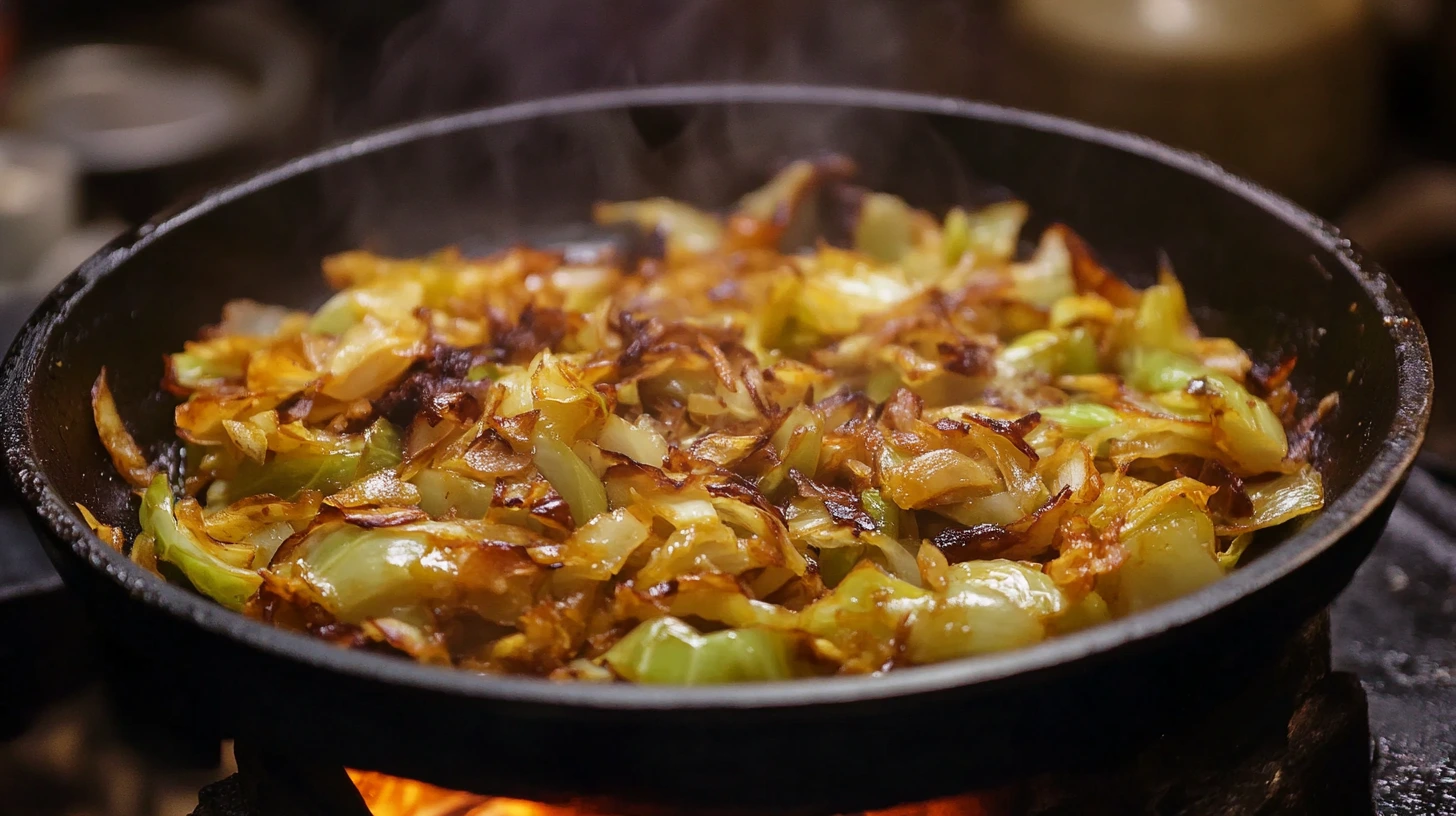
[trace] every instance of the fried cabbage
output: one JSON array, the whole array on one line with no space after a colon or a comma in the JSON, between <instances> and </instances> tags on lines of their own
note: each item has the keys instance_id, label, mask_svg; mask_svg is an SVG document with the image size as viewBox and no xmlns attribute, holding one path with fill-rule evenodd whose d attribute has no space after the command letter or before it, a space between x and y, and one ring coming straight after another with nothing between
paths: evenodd
<instances>
[{"instance_id":1,"label":"fried cabbage","mask_svg":"<svg viewBox=\"0 0 1456 816\"><path fill-rule=\"evenodd\" d=\"M174 416L182 470L146 458L102 372L91 395L98 434L120 477L141 495L139 536L78 508L96 535L146 568L239 612L334 643L479 671L666 684L722 683L883 671L1021 647L1171 601L1223 577L1260 532L1318 510L1325 501L1319 471L1289 444L1305 437L1285 360L1277 380L1249 378L1253 362L1231 339L1202 337L1171 269L1140 291L1102 267L1072 230L1060 225L1023 237L1029 209L1015 201L933 217L895 196L852 187L847 160L799 161L723 214L664 199L599 204L597 222L653 235L642 252L561 253L520 247L479 259L448 250L412 261L353 251L325 259L322 270L337 293L311 315L241 300L167 361L164 388L181 399Z\"/></svg>"}]
</instances>

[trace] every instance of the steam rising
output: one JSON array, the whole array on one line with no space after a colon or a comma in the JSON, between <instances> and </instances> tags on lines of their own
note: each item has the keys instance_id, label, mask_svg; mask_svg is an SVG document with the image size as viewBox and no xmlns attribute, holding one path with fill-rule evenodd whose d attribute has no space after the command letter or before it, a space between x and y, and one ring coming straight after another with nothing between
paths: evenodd
<instances>
[{"instance_id":1,"label":"steam rising","mask_svg":"<svg viewBox=\"0 0 1456 816\"><path fill-rule=\"evenodd\" d=\"M331 174L327 201L349 225L348 241L392 253L425 252L454 242L476 247L573 237L547 225L581 224L594 200L670 194L703 205L723 205L793 159L833 152L849 155L864 168L869 184L935 200L962 199L954 153L918 118L839 108L772 106L585 114L442 137L358 161ZM440 0L400 25L384 43L372 88L357 109L343 112L342 125L352 132L490 105L595 88L690 82L743 81L944 89L936 68L950 63L925 43L952 48L966 22L964 4L950 0L908 3L879 0L620 0L606 4L579 0Z\"/></svg>"},{"instance_id":2,"label":"steam rising","mask_svg":"<svg viewBox=\"0 0 1456 816\"><path fill-rule=\"evenodd\" d=\"M877 0L637 0L590 2L573 0L440 0L401 25L383 45L377 80L362 119L376 126L438 113L599 87L709 81L801 82L884 87L924 87L926 41L954 44L957 29L965 24L964 3L945 0L911 3Z\"/></svg>"}]
</instances>

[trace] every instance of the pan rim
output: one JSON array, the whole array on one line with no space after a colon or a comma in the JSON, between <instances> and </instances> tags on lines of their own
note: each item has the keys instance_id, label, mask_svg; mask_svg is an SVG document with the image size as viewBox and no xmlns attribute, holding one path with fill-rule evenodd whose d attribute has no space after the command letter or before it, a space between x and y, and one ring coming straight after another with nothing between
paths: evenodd
<instances>
[{"instance_id":1,"label":"pan rim","mask_svg":"<svg viewBox=\"0 0 1456 816\"><path fill-rule=\"evenodd\" d=\"M694 84L593 91L495 106L409 123L324 148L205 194L128 232L86 261L44 300L19 333L5 360L3 422L6 468L32 516L39 518L52 536L139 601L216 635L240 641L267 654L324 670L453 696L583 711L698 711L831 706L842 703L903 697L1013 681L1139 647L1270 587L1339 543L1391 496L1413 463L1427 428L1432 385L1431 362L1423 330L1396 284L1331 225L1290 202L1200 156L1142 137L1057 117L984 103L905 92L805 85ZM485 675L339 648L309 636L281 630L226 609L198 595L155 578L102 543L60 495L38 463L28 415L30 398L24 386L34 375L41 351L76 303L99 280L158 238L213 209L298 175L420 139L534 119L632 107L730 104L856 107L981 120L1104 146L1172 167L1234 195L1279 220L1337 258L1382 317L1397 353L1397 413L1374 461L1347 490L1305 528L1219 582L1152 610L1010 652L898 670L879 676L835 677L736 685L667 688L626 684L559 683L538 678Z\"/></svg>"}]
</instances>

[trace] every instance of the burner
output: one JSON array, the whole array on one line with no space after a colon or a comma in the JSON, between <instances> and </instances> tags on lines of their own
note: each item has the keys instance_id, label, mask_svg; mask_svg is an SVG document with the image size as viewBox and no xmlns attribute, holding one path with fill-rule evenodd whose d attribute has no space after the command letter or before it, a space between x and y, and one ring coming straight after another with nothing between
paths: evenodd
<instances>
[{"instance_id":1,"label":"burner","mask_svg":"<svg viewBox=\"0 0 1456 816\"><path fill-rule=\"evenodd\" d=\"M1456 698L1451 668L1456 665L1456 493L1424 471L1415 471L1382 542L1327 618L1313 620L1286 649L1282 660L1191 732L1168 736L1132 762L1094 774L1042 777L971 797L890 810L899 816L1130 814L1374 814L1397 816L1456 812ZM22 739L0 745L0 798L26 816L96 813L133 816L182 816L201 785L218 778L216 745L179 749L145 734L148 689L132 689L86 698L62 719L52 715ZM366 796L407 795L434 802L421 816L547 816L611 814L610 808L559 808L465 794L441 794L406 781L356 774L317 759L303 763L264 746L243 744L236 748L237 774L202 789L196 816L367 816ZM90 668L114 675L103 653L85 648L84 629L41 559L10 544L0 565L0 611L11 624L6 656L7 706L0 709L7 740L65 688L80 685ZM124 812L108 804L107 790L128 787L167 792ZM18 542L24 530L16 525L6 540ZM1079 746L1048 746L1048 751L1077 751ZM8 648L24 639L37 649ZM370 799L384 816L388 804Z\"/></svg>"},{"instance_id":2,"label":"burner","mask_svg":"<svg viewBox=\"0 0 1456 816\"><path fill-rule=\"evenodd\" d=\"M1456 493L1425 472L1416 471L1377 550L1332 611L1333 625L1323 617L1311 622L1258 680L1189 733L1169 735L1132 762L1095 774L1041 777L968 798L900 808L888 813L999 816L1003 814L1373 814L1396 816L1456 812L1456 698L1451 668L1456 665ZM121 812L105 805L107 788L166 790L168 802L124 811L137 816L181 816L191 805L178 803L216 776L216 745L187 751L143 741L144 755L137 756L136 717L122 717L120 729L94 725L115 720L118 708L138 712L144 726L146 689L112 693L110 704L95 694L62 718L51 715L22 740L0 744L0 798L26 816ZM15 546L24 528L12 526L0 568L0 612L7 623L5 705L0 722L7 739L26 725L45 703L88 678L88 651L78 618L41 559ZM366 816L366 797L430 793L414 783L356 774L322 761L300 762L263 746L242 744L235 749L239 773L202 790L196 816ZM556 808L471 795L434 793L434 806L414 812L436 816L552 816L611 813L610 809ZM1375 752L1372 766L1368 722L1373 726ZM1049 751L1079 751L1079 746L1047 746ZM377 798L378 816L393 812ZM103 656L94 667L110 673Z\"/></svg>"},{"instance_id":3,"label":"burner","mask_svg":"<svg viewBox=\"0 0 1456 816\"><path fill-rule=\"evenodd\" d=\"M992 791L875 812L875 816L1042 816L1161 814L1188 816L1255 814L1374 814L1369 780L1370 762L1365 696L1355 675L1331 671L1328 616L1323 615L1308 624L1287 648L1283 657L1191 731L1166 736L1129 763L1095 774L1040 777ZM293 761L262 746L237 746L238 775L203 790L197 816L409 816L609 816L614 813L641 815L640 810L589 803L546 805L445 791L415 782L308 761ZM1077 750L1077 746L1048 746L1047 750Z\"/></svg>"}]
</instances>

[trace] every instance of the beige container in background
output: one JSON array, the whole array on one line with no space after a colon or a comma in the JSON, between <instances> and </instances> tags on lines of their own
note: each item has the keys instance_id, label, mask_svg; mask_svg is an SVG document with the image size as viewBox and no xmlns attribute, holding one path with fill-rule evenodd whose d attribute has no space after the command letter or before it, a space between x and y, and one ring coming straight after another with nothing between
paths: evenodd
<instances>
[{"instance_id":1,"label":"beige container in background","mask_svg":"<svg viewBox=\"0 0 1456 816\"><path fill-rule=\"evenodd\" d=\"M70 230L76 217L78 172L73 154L61 145L6 131L0 131L0 284L25 279L55 243Z\"/></svg>"},{"instance_id":2,"label":"beige container in background","mask_svg":"<svg viewBox=\"0 0 1456 816\"><path fill-rule=\"evenodd\" d=\"M1379 80L1373 17L1367 0L1007 0L1008 24L1018 67L1008 77L1010 101L1107 126L1134 131L1205 154L1314 208L1328 206L1346 192L1369 162L1378 135Z\"/></svg>"}]
</instances>

